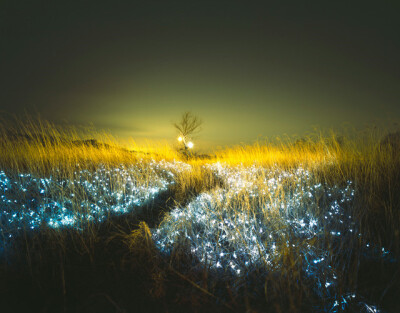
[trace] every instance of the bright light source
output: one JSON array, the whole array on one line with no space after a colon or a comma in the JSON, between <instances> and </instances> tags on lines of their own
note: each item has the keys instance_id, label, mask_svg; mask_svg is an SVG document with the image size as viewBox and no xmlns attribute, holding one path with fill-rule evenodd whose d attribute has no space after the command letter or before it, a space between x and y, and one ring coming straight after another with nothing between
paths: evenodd
<instances>
[{"instance_id":1,"label":"bright light source","mask_svg":"<svg viewBox=\"0 0 400 313\"><path fill-rule=\"evenodd\" d=\"M183 137L181 136L179 136L178 139L179 142L182 142L183 141Z\"/></svg>"},{"instance_id":2,"label":"bright light source","mask_svg":"<svg viewBox=\"0 0 400 313\"><path fill-rule=\"evenodd\" d=\"M193 142L189 141L191 142L187 142L189 143L187 144L188 148L193 148L194 145Z\"/></svg>"}]
</instances>

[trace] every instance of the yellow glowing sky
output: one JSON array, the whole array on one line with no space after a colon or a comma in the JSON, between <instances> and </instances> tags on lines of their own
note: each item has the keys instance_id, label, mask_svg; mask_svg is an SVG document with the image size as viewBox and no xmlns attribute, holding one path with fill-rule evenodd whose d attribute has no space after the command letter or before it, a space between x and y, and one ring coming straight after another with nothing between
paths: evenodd
<instances>
[{"instance_id":1,"label":"yellow glowing sky","mask_svg":"<svg viewBox=\"0 0 400 313\"><path fill-rule=\"evenodd\" d=\"M381 3L373 5L364 2L360 5L330 3L294 1L290 4L252 3L229 1L169 1L113 3L105 1L65 2L50 1L35 5L27 1L6 1L0 3L0 25L4 32L0 39L0 111L4 116L26 112L39 113L43 118L59 123L86 125L92 123L98 129L110 130L112 134L124 140L131 138L142 143L145 139L174 141L176 134L171 124L185 111L190 111L204 119L203 130L196 142L197 149L251 142L261 138L296 134L301 136L317 127L322 129L339 128L346 123L356 127L396 120L400 118L400 60L398 3Z\"/></svg>"}]
</instances>

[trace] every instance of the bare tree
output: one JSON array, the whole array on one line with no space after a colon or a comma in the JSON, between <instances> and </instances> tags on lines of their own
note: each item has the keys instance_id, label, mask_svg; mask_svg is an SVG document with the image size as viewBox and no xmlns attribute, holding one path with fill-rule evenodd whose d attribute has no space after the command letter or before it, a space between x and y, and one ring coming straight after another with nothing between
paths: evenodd
<instances>
[{"instance_id":1,"label":"bare tree","mask_svg":"<svg viewBox=\"0 0 400 313\"><path fill-rule=\"evenodd\" d=\"M181 117L180 122L173 123L174 127L178 130L179 134L178 141L182 144L181 149L187 157L189 153L189 149L193 148L194 143L190 140L192 136L197 133L201 130L202 120L198 116L194 115L190 112L184 112Z\"/></svg>"}]
</instances>

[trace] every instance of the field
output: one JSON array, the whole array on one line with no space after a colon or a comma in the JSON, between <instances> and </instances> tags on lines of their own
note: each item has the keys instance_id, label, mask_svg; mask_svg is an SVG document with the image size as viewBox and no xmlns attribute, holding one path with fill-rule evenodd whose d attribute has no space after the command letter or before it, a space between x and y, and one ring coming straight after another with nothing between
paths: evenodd
<instances>
[{"instance_id":1,"label":"field","mask_svg":"<svg viewBox=\"0 0 400 313\"><path fill-rule=\"evenodd\" d=\"M384 140L376 130L350 136L320 135L301 140L289 140L235 147L200 156L183 156L170 146L136 147L131 151L121 147L109 136L96 134L97 140L88 140L89 136L72 129L60 129L49 123L32 123L2 126L0 144L0 292L2 312L318 312L400 312L400 151L394 142Z\"/></svg>"}]
</instances>

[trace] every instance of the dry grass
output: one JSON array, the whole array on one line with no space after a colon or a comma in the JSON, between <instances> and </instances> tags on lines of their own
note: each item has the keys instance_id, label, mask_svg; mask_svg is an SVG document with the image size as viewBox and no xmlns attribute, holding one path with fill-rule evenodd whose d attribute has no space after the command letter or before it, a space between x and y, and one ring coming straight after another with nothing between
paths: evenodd
<instances>
[{"instance_id":1,"label":"dry grass","mask_svg":"<svg viewBox=\"0 0 400 313\"><path fill-rule=\"evenodd\" d=\"M59 181L78 180L79 170L87 171L83 180L93 179L92 173L97 170L112 171L117 168L135 168L130 177L140 186L149 186L165 171L172 173L174 183L170 185L165 203L152 203L158 213L144 215L129 213L129 217L111 217L100 225L91 224L82 230L47 229L39 234L25 232L18 244L20 265L27 261L27 270L37 283L46 284L50 278L44 276L42 263L47 264L61 284L65 300L69 276L74 277L74 265L67 260L73 255L78 261L88 258L90 266L106 269L111 265L118 275L140 274L143 283L136 281L137 289L149 288L151 297L170 308L176 308L169 297L176 297L168 289L180 292L192 290L188 306L190 310L205 309L200 304L224 303L223 309L282 311L298 312L311 310L312 306L327 308L318 301L339 295L318 294L312 285L316 282L305 275L306 256L320 257L317 251L325 251L332 265L336 265L339 282L335 288L343 295L352 288L361 288L362 248L368 241L378 248L385 247L397 259L400 253L400 153L392 145L381 145L382 134L378 132L341 137L334 134L298 141L287 140L271 143L235 147L216 152L208 158L185 157L167 145L162 146L150 143L145 146L132 145L134 152L121 147L116 139L106 134L82 132L72 128L60 128L48 122L30 120L26 122L2 123L0 127L0 170L15 176L21 173L29 173L37 177L53 177ZM322 198L310 200L305 195L320 182L325 190L342 190L350 181L355 191L354 200L345 209L357 223L357 232L362 233L362 237L345 235L340 243L327 233L332 229L326 227L316 235L309 231L307 238L301 236L293 228L295 218L301 219L303 212L289 209L296 193L307 212L320 219L329 211L324 210ZM207 240L214 240L215 255L242 249L242 254L235 267L248 270L247 279L240 275L229 278L230 272L212 268L210 259L202 263L191 250L195 245L203 248ZM176 244L166 257L159 252L157 243L144 220L153 224L159 217L163 219L160 228L175 234ZM272 233L281 234L279 238L258 238L254 249L246 238L250 236L249 227L242 227L238 221L242 218L247 218ZM60 184L51 192L62 203L72 192L79 196L73 207L89 197L78 188ZM213 221L217 223L231 223L236 237L235 242L217 244L221 239ZM199 195L205 195L209 201L200 215L209 219L202 227L198 222L200 217L189 218L189 205L200 205ZM126 182L120 177L107 174L106 178L112 191L124 193ZM263 255L274 242L278 251L267 260ZM3 265L1 276L12 279L7 270L10 265ZM265 182L272 179L279 181L275 190ZM174 214L186 209L183 219L176 220ZM204 234L195 240L180 237L183 233L191 238L199 234ZM249 251L256 254L248 266ZM304 252L310 246L314 247L313 252ZM310 179L302 177L303 173L309 173ZM380 289L385 290L391 288L388 284ZM334 229L339 223L332 221ZM53 265L57 261L61 268ZM283 180L278 179L285 172Z\"/></svg>"},{"instance_id":2,"label":"dry grass","mask_svg":"<svg viewBox=\"0 0 400 313\"><path fill-rule=\"evenodd\" d=\"M177 152L167 145L160 146L150 142L145 145L139 146L134 143L130 144L134 151L129 150L121 146L115 138L108 134L87 130L79 130L73 127L60 127L45 121L29 119L25 121L17 120L12 122L0 123L0 168L19 172L24 172L44 174L55 169L61 170L67 173L75 170L77 163L84 168L92 168L99 164L110 166L129 165L135 163L140 159L171 160L178 157Z\"/></svg>"},{"instance_id":3,"label":"dry grass","mask_svg":"<svg viewBox=\"0 0 400 313\"><path fill-rule=\"evenodd\" d=\"M364 133L352 134L346 137L339 137L332 133L327 137L321 136L300 141L292 141L280 142L274 145L263 145L257 144L249 146L240 146L217 152L215 160L231 165L241 164L247 166L255 164L264 167L270 167L277 166L283 169L302 167L311 172L320 180L333 184L343 184L347 181L355 182L358 192L358 207L354 213L363 221L363 230L377 240L383 240L378 234L384 234L386 242L389 246L398 249L400 241L399 233L400 225L400 206L398 189L400 191L400 153L395 146L388 144L380 144L386 132L375 130Z\"/></svg>"}]
</instances>

